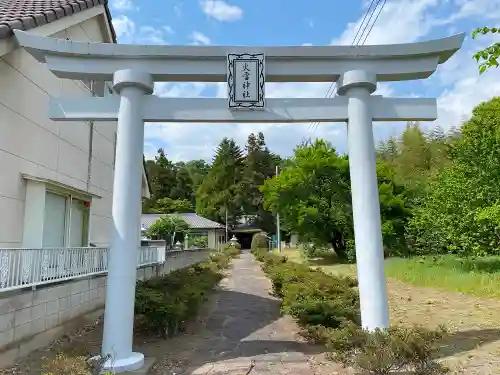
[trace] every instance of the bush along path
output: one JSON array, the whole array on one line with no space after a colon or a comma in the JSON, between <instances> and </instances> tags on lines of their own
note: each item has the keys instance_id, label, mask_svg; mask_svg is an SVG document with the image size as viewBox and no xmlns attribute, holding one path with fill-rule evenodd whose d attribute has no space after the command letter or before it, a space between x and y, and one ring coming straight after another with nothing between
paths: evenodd
<instances>
[{"instance_id":1,"label":"bush along path","mask_svg":"<svg viewBox=\"0 0 500 375\"><path fill-rule=\"evenodd\" d=\"M331 359L363 374L385 375L403 371L407 374L429 375L444 373L448 370L433 359L446 333L443 327L434 331L419 327L406 328L398 327L368 332L360 328L359 303L356 280L352 278L328 275L319 270L314 270L306 265L287 261L287 258L256 247L253 252L262 263L262 268L272 281L274 295L282 299L281 312L291 315L304 330L304 335L312 342L325 344Z\"/></svg>"}]
</instances>

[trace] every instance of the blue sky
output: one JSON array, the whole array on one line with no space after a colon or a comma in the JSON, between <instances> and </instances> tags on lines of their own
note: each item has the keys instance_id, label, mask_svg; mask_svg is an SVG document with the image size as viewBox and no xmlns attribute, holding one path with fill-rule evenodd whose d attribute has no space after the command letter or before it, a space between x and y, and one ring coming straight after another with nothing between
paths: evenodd
<instances>
[{"instance_id":1,"label":"blue sky","mask_svg":"<svg viewBox=\"0 0 500 375\"><path fill-rule=\"evenodd\" d=\"M188 0L110 0L113 21L120 43L183 45L246 45L250 46L351 44L371 0ZM500 0L388 0L365 43L374 44L406 43L442 37L465 31L468 36L462 49L428 80L383 84L379 85L379 94L387 96L414 96L438 98L439 119L434 123L422 124L426 129L438 125L446 129L458 125L470 115L472 108L480 102L500 94L500 69L493 70L481 76L477 73L477 67L471 57L474 51L492 42L492 37L473 40L469 37L474 27L497 24L500 19ZM332 142L339 152L346 152L347 141L345 123L314 126L307 124L146 124L145 154L149 159L162 146L172 160L211 159L215 148L223 136L233 137L243 148L248 133L262 131L270 148L283 156L290 156L295 145L305 137L320 137ZM225 85L186 82L157 84L155 95L174 97L220 97L225 95ZM269 97L324 97L331 85L327 83L267 84L266 93ZM374 137L376 141L386 139L403 131L405 123L374 123Z\"/></svg>"}]
</instances>

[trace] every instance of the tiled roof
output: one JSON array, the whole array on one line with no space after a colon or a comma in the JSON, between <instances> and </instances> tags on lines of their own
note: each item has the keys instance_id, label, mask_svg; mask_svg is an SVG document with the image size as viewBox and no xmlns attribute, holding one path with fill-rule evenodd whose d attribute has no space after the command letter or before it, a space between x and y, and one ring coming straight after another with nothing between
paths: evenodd
<instances>
[{"instance_id":1,"label":"tiled roof","mask_svg":"<svg viewBox=\"0 0 500 375\"><path fill-rule=\"evenodd\" d=\"M169 214L181 217L188 224L189 228L194 229L215 229L224 228L224 225L221 224L200 216L195 213L181 213L177 214ZM156 220L165 215L160 214L141 214L141 229L147 230Z\"/></svg>"},{"instance_id":2,"label":"tiled roof","mask_svg":"<svg viewBox=\"0 0 500 375\"><path fill-rule=\"evenodd\" d=\"M109 22L111 23L111 16L107 4L108 0L0 0L0 39L12 36L15 29L26 30L32 29L45 24L50 23L62 18L99 5L104 4ZM116 43L116 38L112 26L110 26L113 34L113 38Z\"/></svg>"}]
</instances>

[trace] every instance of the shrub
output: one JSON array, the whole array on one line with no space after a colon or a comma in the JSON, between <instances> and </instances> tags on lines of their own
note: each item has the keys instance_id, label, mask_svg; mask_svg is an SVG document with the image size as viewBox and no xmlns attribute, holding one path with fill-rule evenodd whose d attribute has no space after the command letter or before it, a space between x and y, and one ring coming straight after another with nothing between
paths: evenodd
<instances>
[{"instance_id":1,"label":"shrub","mask_svg":"<svg viewBox=\"0 0 500 375\"><path fill-rule=\"evenodd\" d=\"M289 314L295 318L301 326L316 325L322 325L326 327L339 327L344 321L351 321L359 324L359 299L358 292L354 288L357 284L356 279L330 276L318 270L314 270L306 265L292 262L288 262L287 258L271 253L267 253L261 256L264 262L263 271L270 277L273 287L273 291L276 296L282 299L282 311Z\"/></svg>"},{"instance_id":2,"label":"shrub","mask_svg":"<svg viewBox=\"0 0 500 375\"><path fill-rule=\"evenodd\" d=\"M208 237L206 236L194 236L188 238L188 242L189 246L197 247L202 248L207 248L208 246Z\"/></svg>"},{"instance_id":3,"label":"shrub","mask_svg":"<svg viewBox=\"0 0 500 375\"><path fill-rule=\"evenodd\" d=\"M258 232L260 233L255 233L252 238L251 247L252 250L259 249L267 249L268 247L268 239L265 233L263 232Z\"/></svg>"},{"instance_id":4,"label":"shrub","mask_svg":"<svg viewBox=\"0 0 500 375\"><path fill-rule=\"evenodd\" d=\"M237 243L235 244L228 243L222 248L223 253L232 258L238 257L241 253L241 245Z\"/></svg>"},{"instance_id":5,"label":"shrub","mask_svg":"<svg viewBox=\"0 0 500 375\"><path fill-rule=\"evenodd\" d=\"M135 325L137 329L165 337L171 336L182 330L187 320L195 315L206 300L208 295L223 277L222 270L228 267L231 259L235 255L234 249L212 254L207 261L158 277L137 283L135 309L136 321Z\"/></svg>"},{"instance_id":6,"label":"shrub","mask_svg":"<svg viewBox=\"0 0 500 375\"><path fill-rule=\"evenodd\" d=\"M302 253L308 258L331 258L335 256L336 255L334 250L326 246L322 246L314 244L309 244L301 248Z\"/></svg>"},{"instance_id":7,"label":"shrub","mask_svg":"<svg viewBox=\"0 0 500 375\"><path fill-rule=\"evenodd\" d=\"M446 368L434 361L433 357L438 348L437 344L446 332L442 327L436 331L431 331L421 327L406 328L394 327L384 330L377 330L373 332L369 332L351 323L346 323L341 329L325 330L321 332L333 359L342 363L347 366L351 366L371 374L382 375L389 374L395 371L410 371L415 374L422 375L440 374L448 371Z\"/></svg>"}]
</instances>

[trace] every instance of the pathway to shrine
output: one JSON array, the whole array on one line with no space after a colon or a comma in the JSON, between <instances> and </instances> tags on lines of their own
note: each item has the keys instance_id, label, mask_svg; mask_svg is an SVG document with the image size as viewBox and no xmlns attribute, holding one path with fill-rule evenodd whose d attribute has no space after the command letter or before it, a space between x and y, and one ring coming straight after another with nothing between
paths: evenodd
<instances>
[{"instance_id":1,"label":"pathway to shrine","mask_svg":"<svg viewBox=\"0 0 500 375\"><path fill-rule=\"evenodd\" d=\"M214 295L202 319L192 330L192 334L187 334L168 340L168 345L160 345L165 349L164 358L159 358L158 353L151 353L144 347L146 356L157 355L157 361L152 373L160 375L222 375L269 374L320 375L333 374L341 370L340 366L325 359L321 347L307 343L298 333L299 329L290 317L280 315L280 302L270 295L271 284L262 271L259 264L249 252L244 252L239 259L235 259L226 279L223 280L219 289Z\"/></svg>"}]
</instances>

